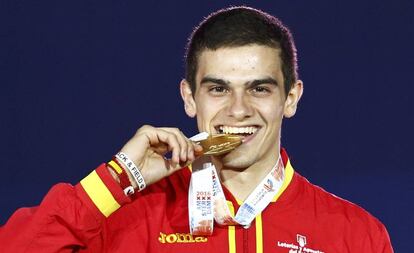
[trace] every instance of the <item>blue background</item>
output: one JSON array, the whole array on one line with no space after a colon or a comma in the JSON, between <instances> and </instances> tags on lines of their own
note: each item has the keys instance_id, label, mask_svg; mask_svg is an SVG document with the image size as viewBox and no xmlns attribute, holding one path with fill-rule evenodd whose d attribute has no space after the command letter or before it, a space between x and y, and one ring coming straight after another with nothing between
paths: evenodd
<instances>
[{"instance_id":1,"label":"blue background","mask_svg":"<svg viewBox=\"0 0 414 253\"><path fill-rule=\"evenodd\" d=\"M177 85L183 76L183 54L187 38L194 26L211 11L234 4L245 3L278 16L293 32L298 50L300 78L305 82L305 91L296 116L284 122L282 142L290 154L294 167L311 181L340 196L360 205L377 217L387 226L396 252L410 252L414 230L413 211L414 178L411 143L413 139L412 70L414 63L414 2L407 0L381 1L283 1L252 2L190 1L186 2L90 1L8 1L0 0L0 82L1 86L0 159L1 164L0 205L0 224L4 224L17 207L37 205L52 185L62 181L75 184L99 164L108 160L134 133L143 124L180 127L188 136L196 133L195 122L185 116Z\"/></svg>"}]
</instances>

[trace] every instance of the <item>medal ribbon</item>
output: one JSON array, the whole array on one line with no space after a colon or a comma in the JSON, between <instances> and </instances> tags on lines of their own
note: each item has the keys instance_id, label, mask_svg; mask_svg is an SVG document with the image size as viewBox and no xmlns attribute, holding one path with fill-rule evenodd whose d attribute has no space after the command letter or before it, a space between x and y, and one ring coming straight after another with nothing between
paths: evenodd
<instances>
[{"instance_id":1,"label":"medal ribbon","mask_svg":"<svg viewBox=\"0 0 414 253\"><path fill-rule=\"evenodd\" d=\"M212 235L214 220L221 225L241 225L247 228L259 213L265 209L279 191L283 183L284 177L284 166L280 155L275 165L272 169L247 198L240 207L235 216L231 214L215 167L211 162L205 159L192 165L192 174L190 182L189 195L188 201L190 232L194 235Z\"/></svg>"}]
</instances>

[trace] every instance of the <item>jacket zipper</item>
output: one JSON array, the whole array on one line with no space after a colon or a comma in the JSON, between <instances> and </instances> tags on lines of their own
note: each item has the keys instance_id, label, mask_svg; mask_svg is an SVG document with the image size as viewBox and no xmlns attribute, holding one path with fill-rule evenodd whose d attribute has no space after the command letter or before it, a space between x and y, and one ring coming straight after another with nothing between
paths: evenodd
<instances>
[{"instance_id":1,"label":"jacket zipper","mask_svg":"<svg viewBox=\"0 0 414 253\"><path fill-rule=\"evenodd\" d=\"M243 253L247 253L249 252L248 243L248 230L250 229L243 229Z\"/></svg>"}]
</instances>

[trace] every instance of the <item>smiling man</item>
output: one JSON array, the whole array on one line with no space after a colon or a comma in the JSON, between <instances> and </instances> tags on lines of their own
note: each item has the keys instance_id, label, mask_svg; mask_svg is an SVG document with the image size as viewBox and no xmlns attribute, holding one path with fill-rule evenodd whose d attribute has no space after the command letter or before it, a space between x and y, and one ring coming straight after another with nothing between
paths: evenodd
<instances>
[{"instance_id":1,"label":"smiling man","mask_svg":"<svg viewBox=\"0 0 414 253\"><path fill-rule=\"evenodd\" d=\"M235 150L224 156L212 158L215 165L220 171L221 181L232 194L239 200L244 200L267 174L277 162L279 151L282 120L284 116L289 117L293 116L303 90L301 81L294 80L288 92L284 91L284 81L280 56L281 50L275 41L273 46L250 44L230 47L223 44L220 48L205 49L199 53L197 73L195 77L195 87L191 90L191 85L184 79L181 84L181 93L183 97L187 114L191 117L197 116L198 130L213 133L223 133L243 135L243 144ZM272 43L270 37L268 43Z\"/></svg>"},{"instance_id":2,"label":"smiling man","mask_svg":"<svg viewBox=\"0 0 414 253\"><path fill-rule=\"evenodd\" d=\"M255 9L243 7L236 7L218 11L210 15L194 30L187 48L186 78L179 85L187 115L197 118L198 129L211 137L221 133L239 137L240 145L228 153L206 157L196 138L188 139L179 129L142 126L110 162L101 165L74 187L63 183L54 186L38 208L18 210L0 231L0 241L4 252L272 252L393 252L386 229L378 220L361 208L337 197L310 183L293 169L286 151L280 148L282 119L294 116L303 91L303 84L297 77L296 50L289 30L275 17ZM164 158L168 151L172 152L171 159Z\"/></svg>"}]
</instances>

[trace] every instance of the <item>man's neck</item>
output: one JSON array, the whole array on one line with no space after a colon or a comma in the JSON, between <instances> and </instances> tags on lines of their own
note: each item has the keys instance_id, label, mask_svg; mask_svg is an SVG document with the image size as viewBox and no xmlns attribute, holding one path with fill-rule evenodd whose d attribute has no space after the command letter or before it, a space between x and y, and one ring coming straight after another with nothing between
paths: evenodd
<instances>
[{"instance_id":1,"label":"man's neck","mask_svg":"<svg viewBox=\"0 0 414 253\"><path fill-rule=\"evenodd\" d=\"M256 163L247 168L243 169L237 168L238 169L231 168L227 168L219 163L220 164L215 164L222 183L233 195L238 201L245 201L250 194L272 169L276 164L278 156L279 155L275 154L273 159L269 159L269 161L259 163L259 162Z\"/></svg>"}]
</instances>

